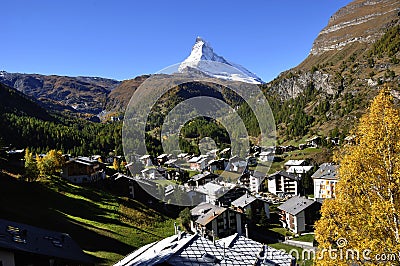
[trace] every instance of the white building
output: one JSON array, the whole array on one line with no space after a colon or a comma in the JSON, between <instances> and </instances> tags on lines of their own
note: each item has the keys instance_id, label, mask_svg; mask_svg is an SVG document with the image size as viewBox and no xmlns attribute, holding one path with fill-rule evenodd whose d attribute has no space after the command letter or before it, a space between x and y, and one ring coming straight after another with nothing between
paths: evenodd
<instances>
[{"instance_id":1,"label":"white building","mask_svg":"<svg viewBox=\"0 0 400 266\"><path fill-rule=\"evenodd\" d=\"M278 195L281 193L285 195L299 195L301 190L301 176L295 175L282 170L283 171L279 171L272 174L268 177L268 191L273 194Z\"/></svg>"},{"instance_id":2,"label":"white building","mask_svg":"<svg viewBox=\"0 0 400 266\"><path fill-rule=\"evenodd\" d=\"M206 195L206 202L209 203L215 204L218 198L220 197L228 191L230 189L227 187L225 187L215 183L211 182L209 182L202 186L200 186L195 190Z\"/></svg>"},{"instance_id":3,"label":"white building","mask_svg":"<svg viewBox=\"0 0 400 266\"><path fill-rule=\"evenodd\" d=\"M258 193L263 190L264 186L264 182L266 177L266 174L258 171L254 171L250 173L249 184L249 188L252 193Z\"/></svg>"},{"instance_id":4,"label":"white building","mask_svg":"<svg viewBox=\"0 0 400 266\"><path fill-rule=\"evenodd\" d=\"M314 185L314 199L319 200L329 198L335 198L335 191L338 180L337 174L338 166L331 163L323 163L319 168L312 176Z\"/></svg>"},{"instance_id":5,"label":"white building","mask_svg":"<svg viewBox=\"0 0 400 266\"><path fill-rule=\"evenodd\" d=\"M281 210L281 220L283 227L287 228L296 234L304 232L311 228L318 217L317 213L318 213L321 203L301 197L295 195L277 208Z\"/></svg>"},{"instance_id":6,"label":"white building","mask_svg":"<svg viewBox=\"0 0 400 266\"><path fill-rule=\"evenodd\" d=\"M287 171L290 167L295 166L306 166L307 164L306 160L288 160L284 165Z\"/></svg>"}]
</instances>

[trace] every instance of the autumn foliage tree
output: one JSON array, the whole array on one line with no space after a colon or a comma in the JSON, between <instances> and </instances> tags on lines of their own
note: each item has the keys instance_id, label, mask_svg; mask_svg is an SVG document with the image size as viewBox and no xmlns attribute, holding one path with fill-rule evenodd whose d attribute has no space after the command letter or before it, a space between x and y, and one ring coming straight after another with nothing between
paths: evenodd
<instances>
[{"instance_id":1,"label":"autumn foliage tree","mask_svg":"<svg viewBox=\"0 0 400 266\"><path fill-rule=\"evenodd\" d=\"M114 170L117 170L118 171L120 167L120 165L117 159L118 158L114 158L113 165Z\"/></svg>"},{"instance_id":2,"label":"autumn foliage tree","mask_svg":"<svg viewBox=\"0 0 400 266\"><path fill-rule=\"evenodd\" d=\"M63 164L63 160L62 153L61 151L51 150L45 155L46 156L41 157L37 155L36 158L37 169L39 170L39 175L42 177L49 176L53 175L60 170Z\"/></svg>"},{"instance_id":3,"label":"autumn foliage tree","mask_svg":"<svg viewBox=\"0 0 400 266\"><path fill-rule=\"evenodd\" d=\"M28 148L25 151L25 157L24 155L25 165L25 175L28 181L32 181L36 179L38 176L38 170L36 162L33 157L33 155Z\"/></svg>"},{"instance_id":4,"label":"autumn foliage tree","mask_svg":"<svg viewBox=\"0 0 400 266\"><path fill-rule=\"evenodd\" d=\"M379 264L380 254L400 254L400 138L400 115L399 110L395 108L392 97L389 90L383 89L373 101L367 112L360 120L354 132L356 142L352 145L348 145L343 148L338 159L340 164L339 173L339 180L336 190L336 198L324 201L321 212L322 218L316 224L316 239L319 244L319 250L315 261L317 265L344 265ZM330 249L338 249L336 254L325 252ZM343 256L339 256L341 250Z\"/></svg>"}]
</instances>

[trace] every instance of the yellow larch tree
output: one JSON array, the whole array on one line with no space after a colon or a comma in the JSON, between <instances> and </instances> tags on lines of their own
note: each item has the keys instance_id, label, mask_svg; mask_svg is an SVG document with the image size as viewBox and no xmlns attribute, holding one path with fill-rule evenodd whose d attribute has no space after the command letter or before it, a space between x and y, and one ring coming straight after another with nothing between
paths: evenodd
<instances>
[{"instance_id":1,"label":"yellow larch tree","mask_svg":"<svg viewBox=\"0 0 400 266\"><path fill-rule=\"evenodd\" d=\"M366 114L361 117L358 125L354 131L355 143L343 147L338 159L340 166L338 175L339 179L336 189L336 198L324 201L321 211L322 218L316 223L315 233L319 246L315 261L316 265L361 265L365 264L370 265L380 264L381 255L397 254L396 259L400 254L400 135L400 113L393 103L393 98L388 89L383 89L372 102ZM390 261L396 266L400 261ZM326 252L330 249L334 252ZM391 255L390 259L396 257Z\"/></svg>"}]
</instances>

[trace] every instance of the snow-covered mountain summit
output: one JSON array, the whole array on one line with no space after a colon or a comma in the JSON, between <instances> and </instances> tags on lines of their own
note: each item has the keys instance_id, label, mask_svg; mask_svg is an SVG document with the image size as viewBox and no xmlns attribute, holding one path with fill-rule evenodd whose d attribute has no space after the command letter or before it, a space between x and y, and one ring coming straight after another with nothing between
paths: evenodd
<instances>
[{"instance_id":1,"label":"snow-covered mountain summit","mask_svg":"<svg viewBox=\"0 0 400 266\"><path fill-rule=\"evenodd\" d=\"M195 43L193 47L190 55L180 64L179 68L179 72L184 72L189 71L193 69L200 71L207 75L214 77L225 79L225 80L240 81L248 83L257 84L263 83L263 81L257 76L242 66L231 62L220 56L215 53L210 45L206 41L199 37L197 37Z\"/></svg>"}]
</instances>

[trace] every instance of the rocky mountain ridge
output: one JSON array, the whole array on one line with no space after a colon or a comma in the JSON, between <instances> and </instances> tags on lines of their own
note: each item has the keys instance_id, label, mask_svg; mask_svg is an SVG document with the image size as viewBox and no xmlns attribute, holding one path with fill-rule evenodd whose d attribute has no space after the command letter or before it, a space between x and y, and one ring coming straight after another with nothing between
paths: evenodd
<instances>
[{"instance_id":1,"label":"rocky mountain ridge","mask_svg":"<svg viewBox=\"0 0 400 266\"><path fill-rule=\"evenodd\" d=\"M52 75L29 74L17 73L9 73L1 70L0 75L0 82L17 90L33 98L38 100L46 107L50 109L55 109L61 111L67 111L84 114L97 114L101 112L105 105L108 94L121 83L115 80L97 77L72 77Z\"/></svg>"},{"instance_id":2,"label":"rocky mountain ridge","mask_svg":"<svg viewBox=\"0 0 400 266\"><path fill-rule=\"evenodd\" d=\"M375 87L382 83L395 81L392 77L388 78L385 73L389 72L397 77L400 75L397 59L400 55L398 51L390 55L386 53L374 54L374 44L382 40L389 29L393 29L400 24L400 1L392 0L373 1L369 0L356 0L336 12L330 19L328 24L320 33L314 42L308 57L296 67L282 73L273 81L266 85L269 90L277 93L284 99L294 98L300 95L311 81L322 93L331 95L339 93L345 90L354 93L362 87ZM386 40L387 44L392 42L395 46L395 40Z\"/></svg>"},{"instance_id":3,"label":"rocky mountain ridge","mask_svg":"<svg viewBox=\"0 0 400 266\"><path fill-rule=\"evenodd\" d=\"M353 42L366 43L372 43L382 37L384 33L383 29L390 25L391 21L397 17L400 10L400 6L399 1L393 0L382 0L378 1L364 0L356 0L336 12L330 19L327 26L320 32L313 44L310 54L314 55L320 55L327 51L340 50Z\"/></svg>"}]
</instances>

